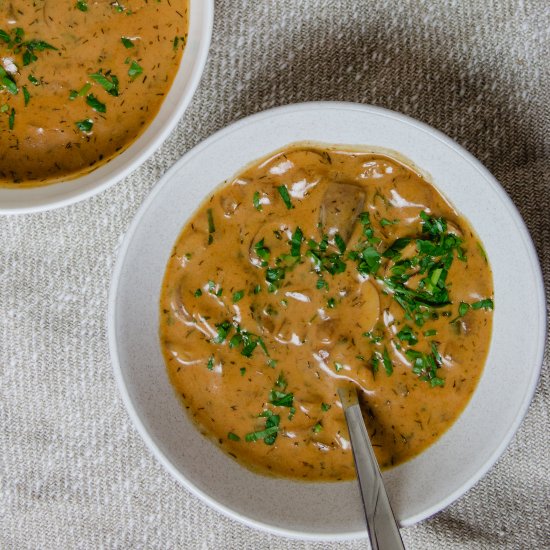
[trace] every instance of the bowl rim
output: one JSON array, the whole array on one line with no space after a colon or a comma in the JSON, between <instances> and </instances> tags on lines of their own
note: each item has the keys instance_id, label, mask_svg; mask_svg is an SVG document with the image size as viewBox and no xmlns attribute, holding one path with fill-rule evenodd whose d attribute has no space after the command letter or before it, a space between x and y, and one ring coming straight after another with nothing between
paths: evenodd
<instances>
[{"instance_id":1,"label":"bowl rim","mask_svg":"<svg viewBox=\"0 0 550 550\"><path fill-rule=\"evenodd\" d=\"M193 484L171 461L159 448L145 426L131 398L125 383L119 358L115 324L117 292L126 255L134 234L144 215L153 202L163 186L167 184L180 167L213 143L247 126L279 115L300 111L327 109L337 109L358 110L396 119L431 135L452 149L474 167L487 181L502 200L522 239L535 276L533 283L537 293L539 334L535 335L539 343L535 364L518 413L514 421L508 428L506 435L481 468L457 489L433 506L401 522L400 527L407 527L425 519L444 509L471 489L493 466L504 452L524 419L535 392L543 363L547 328L545 291L542 273L535 247L525 224L517 208L502 186L483 164L455 141L440 131L424 123L403 114L380 107L352 102L324 101L289 104L258 112L232 123L208 137L186 153L159 179L136 213L126 232L119 248L115 265L113 270L108 298L107 323L108 344L116 383L131 420L152 454L184 487L218 512L245 525L254 527L262 531L295 539L315 541L342 541L367 537L367 530L334 535L280 528L242 515L218 502Z\"/></svg>"},{"instance_id":2,"label":"bowl rim","mask_svg":"<svg viewBox=\"0 0 550 550\"><path fill-rule=\"evenodd\" d=\"M198 44L196 58L187 80L188 89L175 104L174 110L167 123L157 131L153 139L146 143L141 151L122 166L105 175L102 183L94 184L66 197L45 198L40 203L27 206L0 204L0 215L24 214L41 212L53 210L74 204L92 197L104 191L131 174L151 157L160 147L174 129L187 109L194 96L203 74L207 60L213 33L214 15L214 0L200 0L201 8L201 17L200 40ZM74 178L50 184L52 185L62 185L94 173L96 169ZM19 189L13 189L14 192L30 192L42 186ZM133 145L143 137L144 131L130 145L123 153L130 150ZM197 2L190 1L190 12L192 17L192 4ZM98 169L109 164L101 164Z\"/></svg>"}]
</instances>

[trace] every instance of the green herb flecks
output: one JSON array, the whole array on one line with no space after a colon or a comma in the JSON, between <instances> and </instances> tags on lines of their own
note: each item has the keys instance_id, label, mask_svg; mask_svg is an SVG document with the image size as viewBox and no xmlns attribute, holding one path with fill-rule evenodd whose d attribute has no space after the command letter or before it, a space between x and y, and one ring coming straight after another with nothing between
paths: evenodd
<instances>
[{"instance_id":1,"label":"green herb flecks","mask_svg":"<svg viewBox=\"0 0 550 550\"><path fill-rule=\"evenodd\" d=\"M262 205L260 201L260 193L257 191L256 191L253 196L253 205L255 209L261 212L262 210Z\"/></svg>"},{"instance_id":2,"label":"green herb flecks","mask_svg":"<svg viewBox=\"0 0 550 550\"><path fill-rule=\"evenodd\" d=\"M215 356L211 355L207 363L207 366L208 370L213 370L214 364L214 357Z\"/></svg>"},{"instance_id":3,"label":"green herb flecks","mask_svg":"<svg viewBox=\"0 0 550 550\"><path fill-rule=\"evenodd\" d=\"M87 133L91 132L94 124L92 120L90 119L83 119L85 120L77 121L75 124L78 129L82 132Z\"/></svg>"},{"instance_id":4,"label":"green herb flecks","mask_svg":"<svg viewBox=\"0 0 550 550\"><path fill-rule=\"evenodd\" d=\"M88 75L92 80L100 85L111 95L116 97L120 94L118 88L119 82L117 77L109 71L104 74L101 68L98 72L94 73Z\"/></svg>"},{"instance_id":5,"label":"green herb flecks","mask_svg":"<svg viewBox=\"0 0 550 550\"><path fill-rule=\"evenodd\" d=\"M139 64L137 61L133 60L130 62L130 66L128 70L128 74L132 80L136 79L137 77L143 73L143 69Z\"/></svg>"},{"instance_id":6,"label":"green herb flecks","mask_svg":"<svg viewBox=\"0 0 550 550\"><path fill-rule=\"evenodd\" d=\"M13 130L15 122L15 116L16 112L14 108L12 108L9 115L8 121L9 129L12 130Z\"/></svg>"},{"instance_id":7,"label":"green herb flecks","mask_svg":"<svg viewBox=\"0 0 550 550\"><path fill-rule=\"evenodd\" d=\"M295 207L292 204L288 189L285 184L281 186L278 186L277 189L282 199L285 204L287 209L291 209Z\"/></svg>"},{"instance_id":8,"label":"green herb flecks","mask_svg":"<svg viewBox=\"0 0 550 550\"><path fill-rule=\"evenodd\" d=\"M444 379L438 376L437 369L441 367L442 363L442 359L437 349L435 342L431 342L432 353L428 354L423 353L416 350L410 349L405 352L405 356L413 365L412 369L413 373L419 376L421 380L429 382L432 387L444 385Z\"/></svg>"},{"instance_id":9,"label":"green herb flecks","mask_svg":"<svg viewBox=\"0 0 550 550\"><path fill-rule=\"evenodd\" d=\"M95 111L99 113L105 113L106 111L106 105L97 99L93 94L90 94L86 96L86 103Z\"/></svg>"},{"instance_id":10,"label":"green herb flecks","mask_svg":"<svg viewBox=\"0 0 550 550\"><path fill-rule=\"evenodd\" d=\"M209 233L208 240L208 244L212 244L213 240L213 235L216 231L213 217L213 213L211 208L209 208L208 210L207 208L207 213L208 233Z\"/></svg>"},{"instance_id":11,"label":"green herb flecks","mask_svg":"<svg viewBox=\"0 0 550 550\"><path fill-rule=\"evenodd\" d=\"M83 12L87 12L88 10L88 5L86 0L78 0L75 5L76 9L77 9Z\"/></svg>"},{"instance_id":12,"label":"green herb flecks","mask_svg":"<svg viewBox=\"0 0 550 550\"><path fill-rule=\"evenodd\" d=\"M130 49L135 47L134 43L133 42L130 38L125 37L121 37L121 41L125 48Z\"/></svg>"},{"instance_id":13,"label":"green herb flecks","mask_svg":"<svg viewBox=\"0 0 550 550\"><path fill-rule=\"evenodd\" d=\"M258 416L266 418L264 429L246 434L245 439L248 442L254 442L263 439L266 445L273 445L277 437L279 429L280 420L280 416L272 413L274 412L267 410L262 413Z\"/></svg>"},{"instance_id":14,"label":"green herb flecks","mask_svg":"<svg viewBox=\"0 0 550 550\"><path fill-rule=\"evenodd\" d=\"M228 432L227 438L232 441L233 441L237 442L241 440L241 438L239 436L232 432Z\"/></svg>"},{"instance_id":15,"label":"green herb flecks","mask_svg":"<svg viewBox=\"0 0 550 550\"><path fill-rule=\"evenodd\" d=\"M232 298L233 303L237 303L238 302L244 297L245 293L245 291L244 290L241 290L234 292Z\"/></svg>"}]
</instances>

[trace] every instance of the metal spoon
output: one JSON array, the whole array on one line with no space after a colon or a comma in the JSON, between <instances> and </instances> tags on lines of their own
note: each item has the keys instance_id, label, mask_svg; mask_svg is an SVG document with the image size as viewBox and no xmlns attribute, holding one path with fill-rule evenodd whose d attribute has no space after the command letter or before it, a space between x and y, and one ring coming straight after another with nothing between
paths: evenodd
<instances>
[{"instance_id":1,"label":"metal spoon","mask_svg":"<svg viewBox=\"0 0 550 550\"><path fill-rule=\"evenodd\" d=\"M405 550L400 534L383 482L377 461L364 422L355 387L337 389L344 409L349 432L365 513L371 546L373 550Z\"/></svg>"}]
</instances>

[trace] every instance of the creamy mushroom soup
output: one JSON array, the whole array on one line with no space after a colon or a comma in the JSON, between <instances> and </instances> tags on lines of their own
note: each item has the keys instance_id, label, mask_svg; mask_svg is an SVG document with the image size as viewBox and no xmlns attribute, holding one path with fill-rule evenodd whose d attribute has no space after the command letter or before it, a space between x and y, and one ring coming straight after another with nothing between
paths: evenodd
<instances>
[{"instance_id":1,"label":"creamy mushroom soup","mask_svg":"<svg viewBox=\"0 0 550 550\"><path fill-rule=\"evenodd\" d=\"M72 178L98 167L129 146L152 121L169 89L178 68L186 38L188 19L188 0L0 0L0 187L25 187L41 185Z\"/></svg>"},{"instance_id":2,"label":"creamy mushroom soup","mask_svg":"<svg viewBox=\"0 0 550 550\"><path fill-rule=\"evenodd\" d=\"M493 302L492 274L483 247L471 226L419 172L388 156L354 148L295 144L254 164L215 191L186 224L168 262L161 295L160 338L170 380L199 429L241 463L258 472L309 480L343 480L355 476L349 438L337 389L352 383L358 388L365 419L381 468L391 467L413 457L437 440L459 416L479 381L490 343Z\"/></svg>"}]
</instances>

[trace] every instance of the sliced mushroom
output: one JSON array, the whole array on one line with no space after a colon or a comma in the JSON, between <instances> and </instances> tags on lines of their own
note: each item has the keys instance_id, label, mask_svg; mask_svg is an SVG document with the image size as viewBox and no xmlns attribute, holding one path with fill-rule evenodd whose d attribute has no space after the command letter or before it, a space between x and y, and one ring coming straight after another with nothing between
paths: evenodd
<instances>
[{"instance_id":1,"label":"sliced mushroom","mask_svg":"<svg viewBox=\"0 0 550 550\"><path fill-rule=\"evenodd\" d=\"M329 184L323 197L320 209L319 221L321 225L321 231L325 234L332 238L338 233L346 243L350 238L357 218L363 208L365 197L364 191L359 187L355 185L346 183L333 183Z\"/></svg>"}]
</instances>

